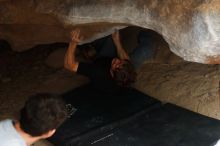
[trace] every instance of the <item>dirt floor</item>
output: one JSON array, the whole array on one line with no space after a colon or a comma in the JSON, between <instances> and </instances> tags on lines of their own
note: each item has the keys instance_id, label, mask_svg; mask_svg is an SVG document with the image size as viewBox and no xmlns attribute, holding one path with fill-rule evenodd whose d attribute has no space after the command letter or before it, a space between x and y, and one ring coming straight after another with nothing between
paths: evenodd
<instances>
[{"instance_id":1,"label":"dirt floor","mask_svg":"<svg viewBox=\"0 0 220 146\"><path fill-rule=\"evenodd\" d=\"M146 61L138 72L138 79L134 86L135 88L164 102L170 102L176 104L193 111L215 118L220 119L220 108L219 85L220 65L206 65L187 62L173 58L171 54L165 55L157 54L154 61ZM40 92L48 92L61 94L83 84L88 81L86 78L66 71L62 66L54 68L49 66L45 63L48 58L48 55L60 49L65 50L66 44L37 46L29 51L21 53L16 53L9 50L4 50L0 52L0 96L0 119L11 118L15 118L18 114L19 109L21 108L29 95ZM41 146L49 145L46 141L42 141L35 145ZM59 63L63 60L54 60L54 63L58 61Z\"/></svg>"}]
</instances>

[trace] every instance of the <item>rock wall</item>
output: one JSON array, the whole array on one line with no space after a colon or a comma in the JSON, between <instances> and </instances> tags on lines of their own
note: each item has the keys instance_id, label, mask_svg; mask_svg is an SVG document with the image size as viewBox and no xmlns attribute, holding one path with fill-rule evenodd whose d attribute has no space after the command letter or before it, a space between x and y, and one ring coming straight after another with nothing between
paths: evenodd
<instances>
[{"instance_id":1,"label":"rock wall","mask_svg":"<svg viewBox=\"0 0 220 146\"><path fill-rule=\"evenodd\" d=\"M151 29L161 34L167 42L172 52L183 58L184 60L210 64L220 64L220 0L189 0L185 1L179 0L111 0L98 0L94 1L88 0L13 0L0 0L0 39L4 39L8 41L14 50L19 51L27 50L37 44L59 42L68 42L69 38L69 31L76 27L80 27L85 37L84 43L109 34L112 32L115 27L124 27L129 25L133 25Z\"/></svg>"}]
</instances>

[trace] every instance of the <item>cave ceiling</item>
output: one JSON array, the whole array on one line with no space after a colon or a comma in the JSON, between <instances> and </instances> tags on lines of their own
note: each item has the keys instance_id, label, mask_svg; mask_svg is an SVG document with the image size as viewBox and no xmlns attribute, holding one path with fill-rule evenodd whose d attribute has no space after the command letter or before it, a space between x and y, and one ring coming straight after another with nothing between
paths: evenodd
<instances>
[{"instance_id":1,"label":"cave ceiling","mask_svg":"<svg viewBox=\"0 0 220 146\"><path fill-rule=\"evenodd\" d=\"M0 39L8 41L14 51L25 51L38 44L45 44L57 42L69 42L69 32L73 29L77 27L81 28L83 34L85 39L82 43L89 42L96 39L110 34L116 28L120 29L131 25L154 30L155 31L162 35L169 45L171 51L182 58L187 61L209 64L220 64L220 0L214 0L136 0L76 0L0 0Z\"/></svg>"}]
</instances>

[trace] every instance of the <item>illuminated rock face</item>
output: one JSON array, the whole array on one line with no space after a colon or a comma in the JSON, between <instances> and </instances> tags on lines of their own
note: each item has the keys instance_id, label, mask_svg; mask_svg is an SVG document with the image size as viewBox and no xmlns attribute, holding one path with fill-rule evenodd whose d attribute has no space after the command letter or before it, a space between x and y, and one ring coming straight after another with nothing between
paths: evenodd
<instances>
[{"instance_id":1,"label":"illuminated rock face","mask_svg":"<svg viewBox=\"0 0 220 146\"><path fill-rule=\"evenodd\" d=\"M84 43L106 35L110 34L115 27L121 27L129 25L134 25L151 29L162 35L169 45L172 52L188 61L213 64L216 63L220 63L220 0L189 0L185 1L169 0L97 0L95 1L89 0L22 0L18 1L12 0L0 0L0 38L5 39L11 44L14 50L21 51L25 50L37 44L59 42L68 42L69 31L76 27L80 27L85 37Z\"/></svg>"}]
</instances>

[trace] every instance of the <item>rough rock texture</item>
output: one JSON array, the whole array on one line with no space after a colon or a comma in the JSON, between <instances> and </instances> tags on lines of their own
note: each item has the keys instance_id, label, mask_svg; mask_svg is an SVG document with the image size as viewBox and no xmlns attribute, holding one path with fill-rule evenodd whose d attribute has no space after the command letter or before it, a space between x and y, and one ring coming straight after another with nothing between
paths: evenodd
<instances>
[{"instance_id":1,"label":"rough rock texture","mask_svg":"<svg viewBox=\"0 0 220 146\"><path fill-rule=\"evenodd\" d=\"M220 119L220 114L219 109L220 111L219 84L220 77L219 75L220 71L219 65L207 65L195 63L183 62L178 64L173 65L167 64L146 64L140 69L137 82L135 83L135 87L144 92L162 101L172 103L207 116L215 118Z\"/></svg>"},{"instance_id":2,"label":"rough rock texture","mask_svg":"<svg viewBox=\"0 0 220 146\"><path fill-rule=\"evenodd\" d=\"M145 28L149 28L161 34L169 44L171 51L188 61L215 64L220 62L220 0L189 0L185 1L175 0L108 0L98 0L94 1L88 0L19 0L0 0L0 39L6 39L13 46L14 50L21 51L25 50L37 44L57 42L67 42L70 29L77 27L82 28L85 36L85 42L87 42L107 34L111 33L112 29L117 26L135 25Z\"/></svg>"}]
</instances>

